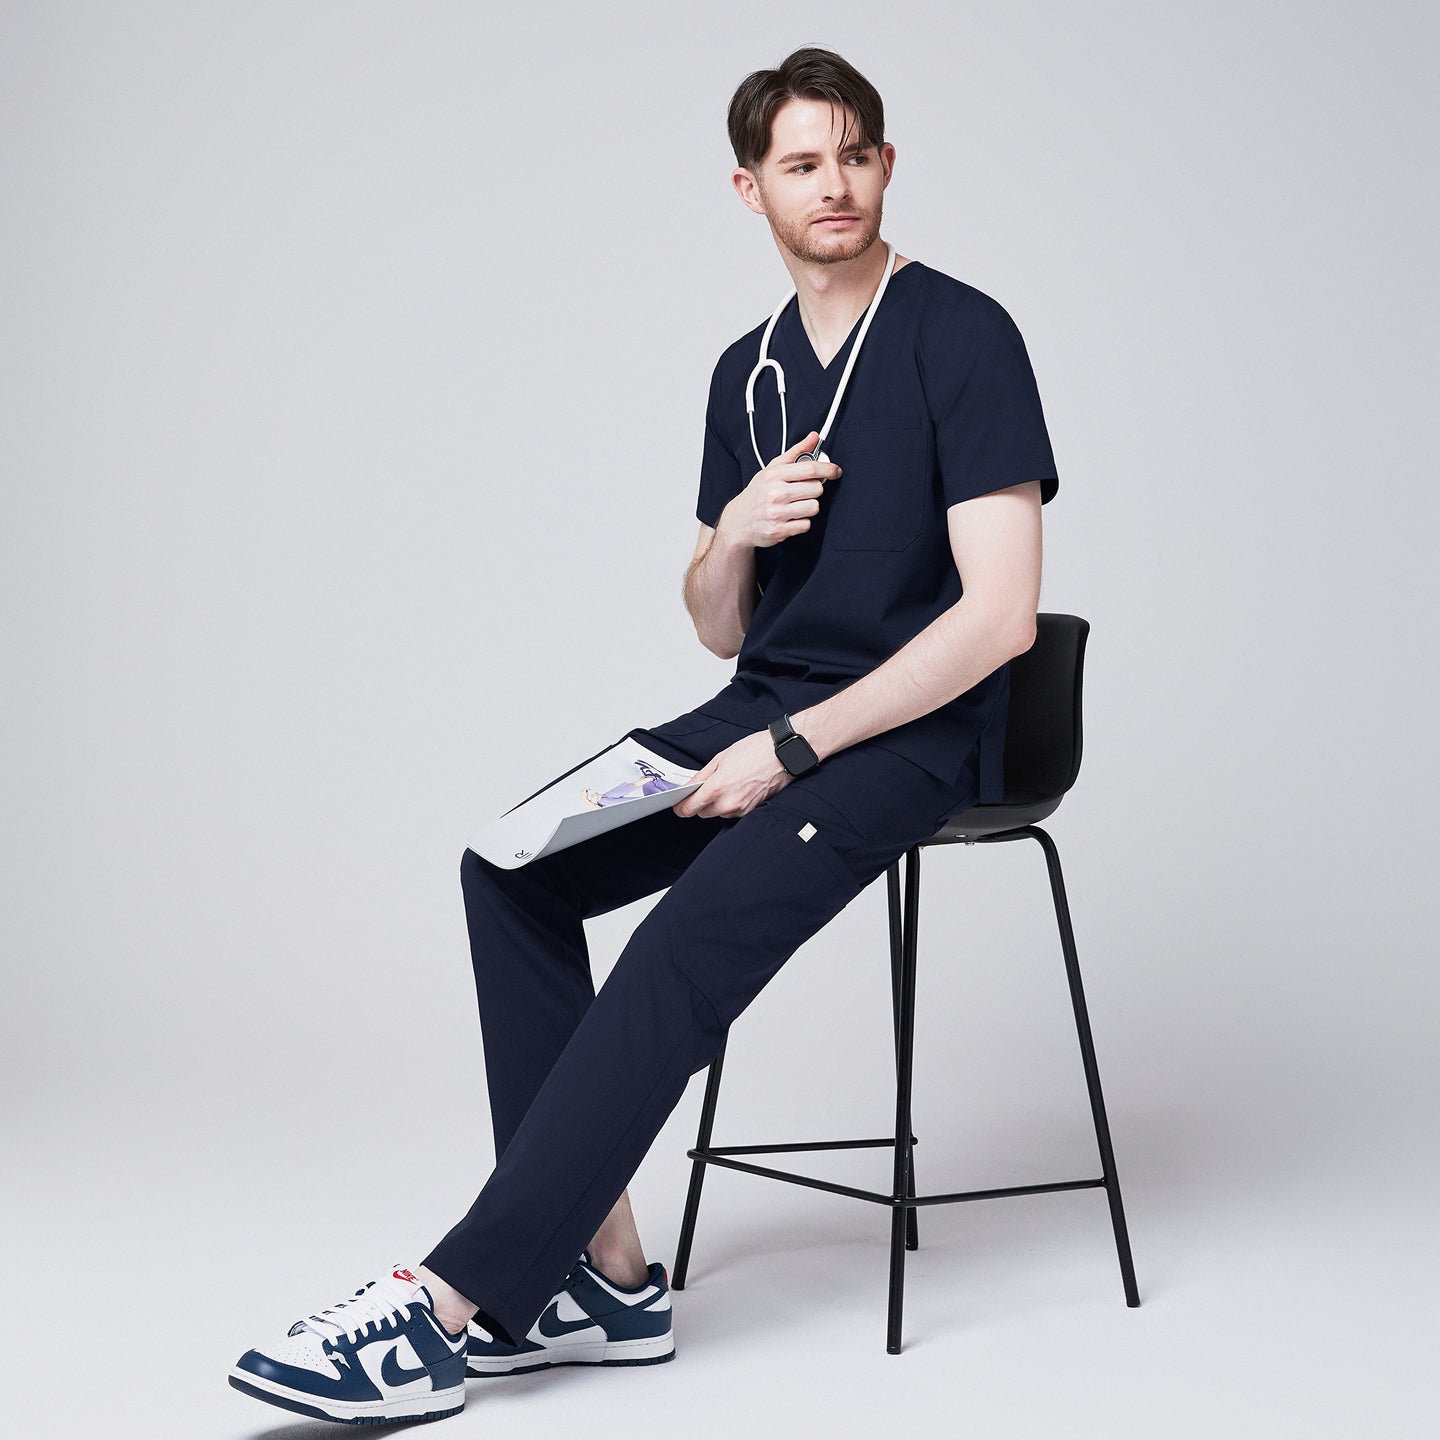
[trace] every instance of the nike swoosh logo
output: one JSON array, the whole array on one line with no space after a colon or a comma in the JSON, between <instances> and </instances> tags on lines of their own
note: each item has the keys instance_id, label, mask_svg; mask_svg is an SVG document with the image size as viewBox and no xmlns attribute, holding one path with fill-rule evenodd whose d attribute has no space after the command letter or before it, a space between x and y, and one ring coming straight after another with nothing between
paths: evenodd
<instances>
[{"instance_id":1,"label":"nike swoosh logo","mask_svg":"<svg viewBox=\"0 0 1440 1440\"><path fill-rule=\"evenodd\" d=\"M548 1339L556 1339L579 1330L595 1327L597 1322L588 1316L576 1321L565 1321L560 1319L558 1313L558 1302L553 1302L540 1318L538 1325L541 1335Z\"/></svg>"},{"instance_id":2,"label":"nike swoosh logo","mask_svg":"<svg viewBox=\"0 0 1440 1440\"><path fill-rule=\"evenodd\" d=\"M383 1357L380 1369L381 1377L384 1384L391 1387L399 1387L430 1376L428 1370L423 1364L417 1369L410 1370L401 1367L398 1361L398 1346L393 1346Z\"/></svg>"}]
</instances>

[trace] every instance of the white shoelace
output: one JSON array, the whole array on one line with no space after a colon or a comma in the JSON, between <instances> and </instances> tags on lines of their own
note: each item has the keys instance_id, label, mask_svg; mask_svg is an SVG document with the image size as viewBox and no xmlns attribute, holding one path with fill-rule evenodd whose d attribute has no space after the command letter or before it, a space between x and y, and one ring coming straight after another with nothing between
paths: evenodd
<instances>
[{"instance_id":1,"label":"white shoelace","mask_svg":"<svg viewBox=\"0 0 1440 1440\"><path fill-rule=\"evenodd\" d=\"M300 1325L331 1341L344 1338L352 1342L372 1326L377 1327L394 1318L409 1321L410 1307L385 1297L373 1281L349 1299L341 1301L302 1321Z\"/></svg>"}]
</instances>

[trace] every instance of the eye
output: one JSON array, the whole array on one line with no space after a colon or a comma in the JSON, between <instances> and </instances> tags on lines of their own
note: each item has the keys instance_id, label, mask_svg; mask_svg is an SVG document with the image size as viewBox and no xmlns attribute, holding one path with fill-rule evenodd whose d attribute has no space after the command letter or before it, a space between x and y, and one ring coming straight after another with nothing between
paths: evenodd
<instances>
[{"instance_id":1,"label":"eye","mask_svg":"<svg viewBox=\"0 0 1440 1440\"><path fill-rule=\"evenodd\" d=\"M868 152L856 152L849 157L849 163L857 165L865 165L868 161L869 157Z\"/></svg>"}]
</instances>

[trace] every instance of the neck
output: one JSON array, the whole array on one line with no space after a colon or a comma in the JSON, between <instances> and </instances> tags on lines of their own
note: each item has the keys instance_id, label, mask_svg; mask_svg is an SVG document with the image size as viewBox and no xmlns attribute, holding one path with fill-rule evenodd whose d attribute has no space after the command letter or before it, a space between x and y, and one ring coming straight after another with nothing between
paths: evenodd
<instances>
[{"instance_id":1,"label":"neck","mask_svg":"<svg viewBox=\"0 0 1440 1440\"><path fill-rule=\"evenodd\" d=\"M857 321L869 306L879 286L888 258L888 247L878 237L863 253L851 260L832 264L819 264L807 261L782 248L781 253L796 289L800 316L804 329L822 365L828 365L837 353ZM896 270L908 262L897 254Z\"/></svg>"}]
</instances>

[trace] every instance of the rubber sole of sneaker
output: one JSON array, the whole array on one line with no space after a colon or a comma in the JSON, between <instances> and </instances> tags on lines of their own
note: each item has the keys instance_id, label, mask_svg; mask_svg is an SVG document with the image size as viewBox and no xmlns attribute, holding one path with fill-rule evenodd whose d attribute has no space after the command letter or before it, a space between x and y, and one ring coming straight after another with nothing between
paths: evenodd
<instances>
[{"instance_id":1,"label":"rubber sole of sneaker","mask_svg":"<svg viewBox=\"0 0 1440 1440\"><path fill-rule=\"evenodd\" d=\"M560 1348L551 1358L538 1358L534 1352L503 1358L467 1358L466 1375L472 1378L493 1378L498 1376L531 1373L539 1370L569 1365L586 1365L608 1367L638 1366L665 1363L674 1359L676 1352L672 1335L630 1341L597 1343Z\"/></svg>"},{"instance_id":2,"label":"rubber sole of sneaker","mask_svg":"<svg viewBox=\"0 0 1440 1440\"><path fill-rule=\"evenodd\" d=\"M353 1425L381 1425L402 1422L414 1423L441 1419L460 1413L464 1407L464 1385L449 1390L395 1400L353 1403L329 1402L340 1414L321 1407L315 1397L281 1387L272 1387L258 1377L233 1370L229 1376L229 1384L242 1393L293 1412L315 1418Z\"/></svg>"}]
</instances>

